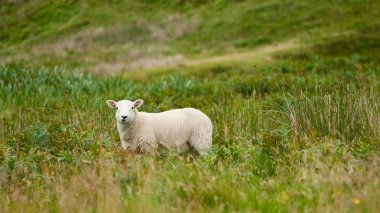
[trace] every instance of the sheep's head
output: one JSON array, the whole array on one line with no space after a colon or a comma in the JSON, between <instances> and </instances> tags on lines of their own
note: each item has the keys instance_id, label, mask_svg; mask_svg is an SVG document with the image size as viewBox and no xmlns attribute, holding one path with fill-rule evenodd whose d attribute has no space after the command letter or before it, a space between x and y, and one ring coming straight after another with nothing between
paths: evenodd
<instances>
[{"instance_id":1,"label":"sheep's head","mask_svg":"<svg viewBox=\"0 0 380 213\"><path fill-rule=\"evenodd\" d=\"M118 122L123 123L128 123L133 122L137 114L137 108L138 108L143 104L143 100L139 99L137 99L137 100L133 102L128 100L122 100L117 102L112 100L108 100L107 103L107 105L111 108L116 109L116 118Z\"/></svg>"}]
</instances>

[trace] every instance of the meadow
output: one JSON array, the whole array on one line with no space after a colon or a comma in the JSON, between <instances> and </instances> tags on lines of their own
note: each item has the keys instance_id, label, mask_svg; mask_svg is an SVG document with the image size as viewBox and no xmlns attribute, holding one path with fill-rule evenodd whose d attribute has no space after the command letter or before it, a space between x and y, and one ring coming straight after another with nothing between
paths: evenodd
<instances>
[{"instance_id":1,"label":"meadow","mask_svg":"<svg viewBox=\"0 0 380 213\"><path fill-rule=\"evenodd\" d=\"M48 4L43 1L14 3L1 3L0 16L4 22L0 23L0 143L0 212L352 212L376 212L380 207L380 63L380 21L378 17L379 4L375 1L324 1L318 4L307 1L181 1L130 1L112 1L106 4L89 1L58 1ZM210 117L213 123L213 148L208 156L200 157L193 153L181 155L169 150L162 150L156 155L144 155L121 150L113 110L109 109L105 100L144 99L141 111L157 112L174 108L193 107L201 110ZM54 19L50 18L53 13L59 14Z\"/></svg>"}]
</instances>

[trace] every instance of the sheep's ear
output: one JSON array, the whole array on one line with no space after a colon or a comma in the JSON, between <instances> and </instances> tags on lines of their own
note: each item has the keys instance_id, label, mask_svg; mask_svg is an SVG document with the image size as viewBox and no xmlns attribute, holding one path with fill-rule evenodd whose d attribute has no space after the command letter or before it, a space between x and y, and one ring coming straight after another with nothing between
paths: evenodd
<instances>
[{"instance_id":1,"label":"sheep's ear","mask_svg":"<svg viewBox=\"0 0 380 213\"><path fill-rule=\"evenodd\" d=\"M106 102L109 107L115 109L116 107L116 102L112 100L107 100Z\"/></svg>"},{"instance_id":2,"label":"sheep's ear","mask_svg":"<svg viewBox=\"0 0 380 213\"><path fill-rule=\"evenodd\" d=\"M140 99L137 99L134 103L135 108L139 108L142 104L143 106L143 103L144 101Z\"/></svg>"}]
</instances>

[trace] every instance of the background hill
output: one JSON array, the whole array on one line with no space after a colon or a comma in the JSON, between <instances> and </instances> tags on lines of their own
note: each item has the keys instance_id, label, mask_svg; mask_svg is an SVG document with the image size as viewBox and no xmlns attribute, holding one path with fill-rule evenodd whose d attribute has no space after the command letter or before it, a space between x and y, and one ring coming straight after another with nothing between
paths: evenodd
<instances>
[{"instance_id":1,"label":"background hill","mask_svg":"<svg viewBox=\"0 0 380 213\"><path fill-rule=\"evenodd\" d=\"M255 0L215 1L192 0L164 1L137 0L87 1L14 1L0 1L0 160L0 212L39 212L43 211L84 212L118 212L123 211L146 212L298 212L376 212L380 206L380 80L379 76L380 66L380 1L291 1L283 0L259 1ZM204 158L194 154L178 155L174 152L161 150L155 157L126 152L121 149L115 126L113 111L106 106L105 100L144 99L143 111L155 112L189 106L201 109L212 119L214 128L212 152Z\"/></svg>"},{"instance_id":2,"label":"background hill","mask_svg":"<svg viewBox=\"0 0 380 213\"><path fill-rule=\"evenodd\" d=\"M222 1L132 1L107 1L102 3L97 1L16 1L2 1L0 15L0 35L1 61L23 60L40 65L54 66L63 64L97 73L118 72L183 64L188 64L188 60L204 59L205 57L234 54L249 51L258 47L293 42L304 44L324 44L329 42L344 41L334 45L347 46L340 49L340 54L350 54L354 51L364 51L378 49L379 37L379 12L380 4L376 1L324 1L320 2L302 1Z\"/></svg>"}]
</instances>

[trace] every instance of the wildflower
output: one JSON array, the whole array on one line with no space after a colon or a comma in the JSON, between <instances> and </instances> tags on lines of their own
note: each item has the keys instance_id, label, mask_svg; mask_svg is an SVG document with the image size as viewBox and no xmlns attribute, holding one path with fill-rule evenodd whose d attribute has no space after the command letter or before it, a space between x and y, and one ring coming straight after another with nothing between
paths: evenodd
<instances>
[{"instance_id":1,"label":"wildflower","mask_svg":"<svg viewBox=\"0 0 380 213\"><path fill-rule=\"evenodd\" d=\"M354 198L353 200L352 198L352 203L355 205L359 205L360 203L360 199L356 198Z\"/></svg>"},{"instance_id":2,"label":"wildflower","mask_svg":"<svg viewBox=\"0 0 380 213\"><path fill-rule=\"evenodd\" d=\"M280 199L284 201L287 201L289 198L289 194L285 191L284 191L280 193Z\"/></svg>"}]
</instances>

